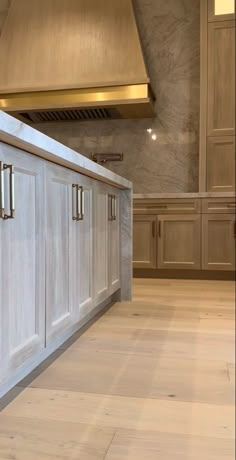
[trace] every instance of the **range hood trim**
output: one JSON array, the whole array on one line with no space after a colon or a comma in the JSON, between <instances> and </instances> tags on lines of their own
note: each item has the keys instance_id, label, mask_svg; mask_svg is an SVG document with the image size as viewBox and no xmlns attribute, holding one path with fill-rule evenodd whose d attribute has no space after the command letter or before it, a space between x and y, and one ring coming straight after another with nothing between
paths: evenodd
<instances>
[{"instance_id":1,"label":"range hood trim","mask_svg":"<svg viewBox=\"0 0 236 460\"><path fill-rule=\"evenodd\" d=\"M130 85L94 88L83 89L63 90L48 91L2 94L0 96L0 109L7 112L11 112L29 110L43 110L91 107L106 107L119 105L143 103L150 103L155 99L150 84L141 84L139 85Z\"/></svg>"}]
</instances>

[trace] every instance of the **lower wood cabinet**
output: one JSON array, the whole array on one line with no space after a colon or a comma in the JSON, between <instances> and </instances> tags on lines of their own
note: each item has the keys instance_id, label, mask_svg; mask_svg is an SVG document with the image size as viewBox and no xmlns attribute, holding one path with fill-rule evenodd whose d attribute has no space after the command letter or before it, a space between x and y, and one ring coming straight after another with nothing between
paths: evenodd
<instances>
[{"instance_id":1,"label":"lower wood cabinet","mask_svg":"<svg viewBox=\"0 0 236 460\"><path fill-rule=\"evenodd\" d=\"M200 269L201 259L200 242L201 220L201 215L160 215L158 218L158 226L159 230L158 235L158 268L163 269L163 268L180 269Z\"/></svg>"},{"instance_id":2,"label":"lower wood cabinet","mask_svg":"<svg viewBox=\"0 0 236 460\"><path fill-rule=\"evenodd\" d=\"M43 161L35 156L25 153L18 149L0 143L0 160L2 168L1 185L5 191L5 210L1 209L2 217L9 214L10 218L4 219L0 218L0 351L0 381L4 381L29 363L31 359L45 348L45 241L44 237L45 225L44 211L45 207L44 166ZM10 164L14 167L15 188L13 186L13 176L10 177Z\"/></svg>"},{"instance_id":3,"label":"lower wood cabinet","mask_svg":"<svg viewBox=\"0 0 236 460\"><path fill-rule=\"evenodd\" d=\"M152 269L157 268L157 237L156 233L157 217L149 215L134 215L133 228L133 268L143 268Z\"/></svg>"},{"instance_id":4,"label":"lower wood cabinet","mask_svg":"<svg viewBox=\"0 0 236 460\"><path fill-rule=\"evenodd\" d=\"M235 270L235 234L236 230L235 225L235 216L231 214L206 214L202 216L202 268L206 270Z\"/></svg>"}]
</instances>

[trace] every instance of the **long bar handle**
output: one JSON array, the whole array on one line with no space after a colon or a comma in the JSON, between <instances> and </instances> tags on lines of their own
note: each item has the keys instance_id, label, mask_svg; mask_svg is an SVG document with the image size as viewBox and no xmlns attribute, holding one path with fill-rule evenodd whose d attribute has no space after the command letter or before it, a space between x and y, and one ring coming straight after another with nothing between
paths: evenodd
<instances>
[{"instance_id":1,"label":"long bar handle","mask_svg":"<svg viewBox=\"0 0 236 460\"><path fill-rule=\"evenodd\" d=\"M234 221L234 237L236 240L236 221Z\"/></svg>"},{"instance_id":2,"label":"long bar handle","mask_svg":"<svg viewBox=\"0 0 236 460\"><path fill-rule=\"evenodd\" d=\"M77 221L78 213L78 193L77 186L76 184L72 184L72 219L73 221ZM75 200L75 196L76 194L76 198ZM75 189L75 194L74 192Z\"/></svg>"},{"instance_id":3,"label":"long bar handle","mask_svg":"<svg viewBox=\"0 0 236 460\"><path fill-rule=\"evenodd\" d=\"M110 195L109 193L108 198L108 221L112 221L113 219L113 195Z\"/></svg>"},{"instance_id":4,"label":"long bar handle","mask_svg":"<svg viewBox=\"0 0 236 460\"><path fill-rule=\"evenodd\" d=\"M14 219L15 217L15 193L14 166L12 165L4 164L3 166L4 170L9 169L10 173L9 174L9 184L10 202L10 214L4 214L4 218L5 220L10 219Z\"/></svg>"},{"instance_id":5,"label":"long bar handle","mask_svg":"<svg viewBox=\"0 0 236 460\"><path fill-rule=\"evenodd\" d=\"M116 220L117 216L117 200L115 195L113 195L113 220Z\"/></svg>"},{"instance_id":6,"label":"long bar handle","mask_svg":"<svg viewBox=\"0 0 236 460\"><path fill-rule=\"evenodd\" d=\"M0 165L0 218L4 219L5 212L5 208L4 191L4 164L1 160Z\"/></svg>"},{"instance_id":7,"label":"long bar handle","mask_svg":"<svg viewBox=\"0 0 236 460\"><path fill-rule=\"evenodd\" d=\"M78 206L77 221L79 221L83 220L83 187L78 185L77 185L77 198Z\"/></svg>"},{"instance_id":8,"label":"long bar handle","mask_svg":"<svg viewBox=\"0 0 236 460\"><path fill-rule=\"evenodd\" d=\"M159 221L158 226L158 230L159 238L161 238L161 221Z\"/></svg>"}]
</instances>

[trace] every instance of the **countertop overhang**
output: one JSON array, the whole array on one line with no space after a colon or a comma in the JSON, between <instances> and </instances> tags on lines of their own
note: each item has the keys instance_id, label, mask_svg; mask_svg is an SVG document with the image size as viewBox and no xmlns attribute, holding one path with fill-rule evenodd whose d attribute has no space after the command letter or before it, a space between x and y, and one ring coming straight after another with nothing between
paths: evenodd
<instances>
[{"instance_id":1,"label":"countertop overhang","mask_svg":"<svg viewBox=\"0 0 236 460\"><path fill-rule=\"evenodd\" d=\"M90 177L115 186L121 189L128 189L132 190L133 186L131 182L126 179L99 165L77 152L38 131L9 115L4 112L0 111L0 142L3 142L52 162L63 166Z\"/></svg>"}]
</instances>

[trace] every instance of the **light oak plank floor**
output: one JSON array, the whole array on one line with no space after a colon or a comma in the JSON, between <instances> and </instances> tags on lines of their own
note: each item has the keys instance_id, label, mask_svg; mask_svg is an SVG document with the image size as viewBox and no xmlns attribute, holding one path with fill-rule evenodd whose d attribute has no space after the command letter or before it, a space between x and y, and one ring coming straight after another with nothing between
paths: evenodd
<instances>
[{"instance_id":1,"label":"light oak plank floor","mask_svg":"<svg viewBox=\"0 0 236 460\"><path fill-rule=\"evenodd\" d=\"M233 282L176 280L134 280L134 302L116 304L80 336L76 336L61 348L54 359L50 359L19 384L15 392L16 396L0 413L0 460L200 460L234 460L234 389L235 381L234 326L235 294Z\"/></svg>"}]
</instances>

